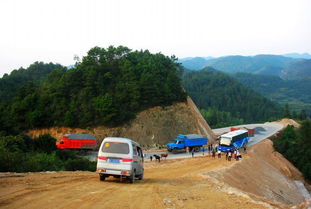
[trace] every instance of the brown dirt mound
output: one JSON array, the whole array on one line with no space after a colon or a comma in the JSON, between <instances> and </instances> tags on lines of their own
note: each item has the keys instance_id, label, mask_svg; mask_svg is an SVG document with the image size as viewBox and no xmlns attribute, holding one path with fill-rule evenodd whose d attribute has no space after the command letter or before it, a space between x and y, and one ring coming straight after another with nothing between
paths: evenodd
<instances>
[{"instance_id":1,"label":"brown dirt mound","mask_svg":"<svg viewBox=\"0 0 311 209\"><path fill-rule=\"evenodd\" d=\"M289 125L293 125L295 128L299 128L300 126L300 124L296 122L296 121L292 119L285 118L279 121L276 122L283 124L284 128L285 127Z\"/></svg>"},{"instance_id":2,"label":"brown dirt mound","mask_svg":"<svg viewBox=\"0 0 311 209\"><path fill-rule=\"evenodd\" d=\"M224 182L231 186L248 193L267 198L270 201L285 204L297 204L303 202L304 200L293 180L299 180L305 183L301 174L297 169L278 152L274 151L272 141L268 139L266 139L252 148L249 154L250 157L242 160L242 161L227 169L209 173L213 177L214 177L220 181Z\"/></svg>"}]
</instances>

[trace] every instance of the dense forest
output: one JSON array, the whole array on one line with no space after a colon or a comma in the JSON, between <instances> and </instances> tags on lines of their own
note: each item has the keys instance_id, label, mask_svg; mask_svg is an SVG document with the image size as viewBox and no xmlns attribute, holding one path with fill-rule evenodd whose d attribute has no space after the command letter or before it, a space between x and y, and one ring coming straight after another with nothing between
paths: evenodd
<instances>
[{"instance_id":1,"label":"dense forest","mask_svg":"<svg viewBox=\"0 0 311 209\"><path fill-rule=\"evenodd\" d=\"M306 111L309 116L311 116L311 80L310 78L290 80L284 80L278 77L269 75L258 75L246 73L238 73L233 76L236 78L243 84L251 88L262 95L274 101L279 102L283 106L286 104L288 104L291 110L299 114L303 111Z\"/></svg>"},{"instance_id":2,"label":"dense forest","mask_svg":"<svg viewBox=\"0 0 311 209\"><path fill-rule=\"evenodd\" d=\"M281 136L274 141L274 146L277 151L281 153L299 169L303 174L306 179L311 180L311 160L310 162L311 156L311 120L306 120L302 122L300 129L296 129L292 126L288 126L281 135Z\"/></svg>"},{"instance_id":3,"label":"dense forest","mask_svg":"<svg viewBox=\"0 0 311 209\"><path fill-rule=\"evenodd\" d=\"M56 126L85 127L99 125L106 125L113 126L126 122L135 116L136 112L157 105L169 105L176 101L185 101L186 94L181 86L181 79L182 69L174 57L167 57L160 53L152 54L148 51L132 51L124 46L112 47L106 48L95 47L88 51L87 55L71 69L51 64L36 63L27 69L21 69L14 71L9 75L5 75L0 81L1 85L5 85L5 89L1 90L0 111L0 131L2 135L18 133L22 130L33 128ZM5 96L5 92L9 92L9 97ZM31 76L34 71L38 76Z\"/></svg>"},{"instance_id":4,"label":"dense forest","mask_svg":"<svg viewBox=\"0 0 311 209\"><path fill-rule=\"evenodd\" d=\"M46 64L42 62L36 62L32 64L26 69L22 68L21 68L17 70L13 70L10 74L11 75L5 74L0 80L0 102L7 101L11 101L14 97L18 90L20 90L23 86L30 85L39 85L53 70L58 69L67 69L59 64L55 64L51 63Z\"/></svg>"},{"instance_id":5,"label":"dense forest","mask_svg":"<svg viewBox=\"0 0 311 209\"><path fill-rule=\"evenodd\" d=\"M235 79L227 75L212 68L206 68L199 71L191 71L184 74L183 79L183 86L200 109L202 109L202 113L212 127L231 125L242 123L249 123L265 121L276 119L282 116L282 108L277 104L269 100L241 84Z\"/></svg>"}]
</instances>

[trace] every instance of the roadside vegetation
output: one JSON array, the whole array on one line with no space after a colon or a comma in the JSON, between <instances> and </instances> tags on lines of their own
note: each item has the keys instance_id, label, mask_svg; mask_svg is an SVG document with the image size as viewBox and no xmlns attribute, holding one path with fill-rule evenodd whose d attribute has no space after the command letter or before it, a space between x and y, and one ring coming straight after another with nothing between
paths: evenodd
<instances>
[{"instance_id":1,"label":"roadside vegetation","mask_svg":"<svg viewBox=\"0 0 311 209\"><path fill-rule=\"evenodd\" d=\"M294 126L288 126L282 133L274 142L274 146L276 150L282 154L287 159L293 163L303 174L306 179L311 180L311 160L310 162L311 156L311 120L302 121L300 129L295 129Z\"/></svg>"},{"instance_id":2,"label":"roadside vegetation","mask_svg":"<svg viewBox=\"0 0 311 209\"><path fill-rule=\"evenodd\" d=\"M87 171L96 171L96 162L91 162L88 160L78 156L76 152L68 150L57 150L55 145L56 139L48 135L42 135L37 138L33 139L25 135L18 135L14 136L0 136L0 172L27 172L50 171L60 171L64 170L71 171L80 170Z\"/></svg>"}]
</instances>

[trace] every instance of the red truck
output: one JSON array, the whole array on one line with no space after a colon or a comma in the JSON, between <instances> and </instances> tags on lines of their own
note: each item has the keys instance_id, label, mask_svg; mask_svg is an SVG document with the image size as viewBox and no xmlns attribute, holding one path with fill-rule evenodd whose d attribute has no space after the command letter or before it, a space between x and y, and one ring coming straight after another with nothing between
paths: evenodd
<instances>
[{"instance_id":1,"label":"red truck","mask_svg":"<svg viewBox=\"0 0 311 209\"><path fill-rule=\"evenodd\" d=\"M65 134L61 140L62 141L56 142L57 149L87 149L92 150L96 148L98 141L95 137L89 134Z\"/></svg>"}]
</instances>

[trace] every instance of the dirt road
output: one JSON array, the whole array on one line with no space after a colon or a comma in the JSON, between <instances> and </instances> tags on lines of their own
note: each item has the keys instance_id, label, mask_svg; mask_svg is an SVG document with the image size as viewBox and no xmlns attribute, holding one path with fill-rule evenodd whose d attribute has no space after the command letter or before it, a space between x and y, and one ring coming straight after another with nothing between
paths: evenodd
<instances>
[{"instance_id":1,"label":"dirt road","mask_svg":"<svg viewBox=\"0 0 311 209\"><path fill-rule=\"evenodd\" d=\"M96 173L90 172L66 172L44 173L14 174L0 174L0 208L7 208L221 208L259 208L268 207L263 203L254 201L245 195L241 195L230 192L224 192L225 188L215 183L204 175L211 170L216 170L233 165L235 161L228 162L224 159L212 159L209 157L198 157L193 159L173 160L164 161L160 163L154 162L147 162L145 165L145 179L142 181L136 181L134 185L125 182L121 182L117 179L110 177L104 182L100 182Z\"/></svg>"}]
</instances>

